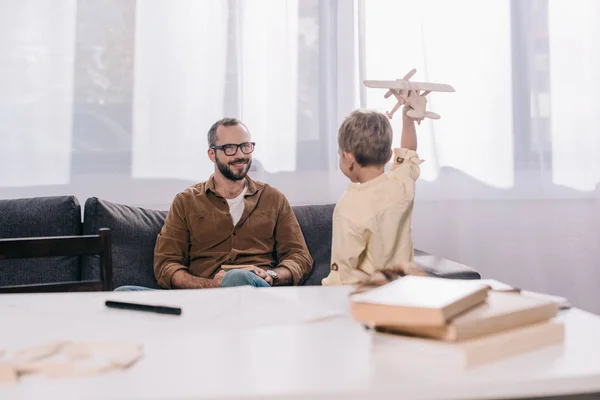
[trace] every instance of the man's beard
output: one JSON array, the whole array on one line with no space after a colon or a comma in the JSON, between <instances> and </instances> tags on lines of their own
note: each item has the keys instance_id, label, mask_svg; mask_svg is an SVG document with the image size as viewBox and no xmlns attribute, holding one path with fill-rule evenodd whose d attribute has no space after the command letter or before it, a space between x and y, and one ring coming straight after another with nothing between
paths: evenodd
<instances>
[{"instance_id":1,"label":"man's beard","mask_svg":"<svg viewBox=\"0 0 600 400\"><path fill-rule=\"evenodd\" d=\"M226 164L222 163L218 158L215 158L217 167L223 176L228 179L234 181L238 181L244 179L248 173L252 162L246 158L239 158L232 161ZM235 163L240 161L245 162L245 168L239 173L235 172L232 168L231 164Z\"/></svg>"}]
</instances>

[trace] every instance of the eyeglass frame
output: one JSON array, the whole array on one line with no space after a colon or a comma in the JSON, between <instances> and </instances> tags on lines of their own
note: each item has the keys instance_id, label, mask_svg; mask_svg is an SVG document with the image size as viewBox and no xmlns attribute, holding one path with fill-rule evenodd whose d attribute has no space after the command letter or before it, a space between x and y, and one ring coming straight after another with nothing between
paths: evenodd
<instances>
[{"instance_id":1,"label":"eyeglass frame","mask_svg":"<svg viewBox=\"0 0 600 400\"><path fill-rule=\"evenodd\" d=\"M255 142L242 142L244 143L236 144L231 143L227 144L219 145L214 145L210 147L211 149L216 150L222 150L226 156L233 156L237 154L239 149L243 154L252 154L255 148ZM227 153L224 148L226 146L235 146L235 152L231 154L227 154ZM241 148L241 146L248 144L250 144L252 147L250 151L246 153Z\"/></svg>"}]
</instances>

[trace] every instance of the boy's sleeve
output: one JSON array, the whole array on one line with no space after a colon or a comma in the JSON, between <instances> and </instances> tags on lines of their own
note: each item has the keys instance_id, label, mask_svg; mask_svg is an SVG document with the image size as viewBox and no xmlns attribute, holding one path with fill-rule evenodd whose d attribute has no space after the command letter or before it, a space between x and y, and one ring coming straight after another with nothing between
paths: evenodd
<instances>
[{"instance_id":1,"label":"boy's sleeve","mask_svg":"<svg viewBox=\"0 0 600 400\"><path fill-rule=\"evenodd\" d=\"M416 181L420 175L420 165L423 161L419 157L416 151L404 148L396 148L394 151L394 157L392 166L390 168L390 175L402 179L409 179Z\"/></svg>"},{"instance_id":2,"label":"boy's sleeve","mask_svg":"<svg viewBox=\"0 0 600 400\"><path fill-rule=\"evenodd\" d=\"M368 234L366 230L360 228L345 217L334 214L332 228L332 244L331 267L330 274L322 280L322 285L344 285L357 283L358 279L354 273L365 250L368 239Z\"/></svg>"}]
</instances>

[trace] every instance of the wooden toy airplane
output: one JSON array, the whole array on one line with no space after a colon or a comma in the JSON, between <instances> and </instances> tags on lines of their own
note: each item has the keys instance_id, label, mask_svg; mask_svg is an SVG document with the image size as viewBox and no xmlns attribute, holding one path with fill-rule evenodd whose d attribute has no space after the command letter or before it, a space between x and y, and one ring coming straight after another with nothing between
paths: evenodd
<instances>
[{"instance_id":1,"label":"wooden toy airplane","mask_svg":"<svg viewBox=\"0 0 600 400\"><path fill-rule=\"evenodd\" d=\"M416 69L413 69L401 79L393 80L366 80L363 82L367 87L374 88L382 88L389 89L383 97L388 98L393 94L397 100L397 104L391 111L386 113L388 118L392 118L394 113L403 105L410 108L406 114L411 118L416 120L419 124L424 118L439 119L440 115L430 111L426 111L426 107L427 101L426 97L431 91L448 92L455 92L454 88L446 84L418 82L410 82L409 79L416 73Z\"/></svg>"}]
</instances>

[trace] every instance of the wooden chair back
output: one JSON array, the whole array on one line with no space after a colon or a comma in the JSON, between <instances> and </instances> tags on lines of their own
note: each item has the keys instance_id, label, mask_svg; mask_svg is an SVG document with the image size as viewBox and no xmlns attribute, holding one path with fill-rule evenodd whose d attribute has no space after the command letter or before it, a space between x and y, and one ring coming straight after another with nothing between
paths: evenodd
<instances>
[{"instance_id":1,"label":"wooden chair back","mask_svg":"<svg viewBox=\"0 0 600 400\"><path fill-rule=\"evenodd\" d=\"M25 293L48 292L97 291L109 291L113 290L112 275L112 231L107 228L101 228L98 234L92 235L58 236L46 237L12 238L0 239L0 260L68 256L83 256L100 255L100 280L77 281L7 286L0 287L0 293Z\"/></svg>"}]
</instances>

